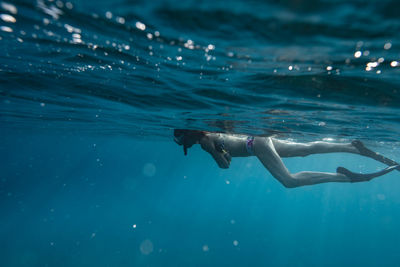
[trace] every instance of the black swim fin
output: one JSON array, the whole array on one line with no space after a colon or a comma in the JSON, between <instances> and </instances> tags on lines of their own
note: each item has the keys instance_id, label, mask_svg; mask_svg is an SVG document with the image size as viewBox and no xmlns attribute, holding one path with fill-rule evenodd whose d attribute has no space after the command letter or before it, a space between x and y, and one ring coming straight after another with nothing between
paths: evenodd
<instances>
[{"instance_id":1,"label":"black swim fin","mask_svg":"<svg viewBox=\"0 0 400 267\"><path fill-rule=\"evenodd\" d=\"M365 174L355 173L343 167L338 167L337 169L337 173L343 174L351 179L351 182L357 182L368 181L376 177L381 176L390 172L396 169L399 170L400 166L398 165L395 165L387 167L385 169L372 173Z\"/></svg>"},{"instance_id":2,"label":"black swim fin","mask_svg":"<svg viewBox=\"0 0 400 267\"><path fill-rule=\"evenodd\" d=\"M365 147L363 143L362 142L358 140L354 140L353 142L352 140L352 145L359 151L361 155L372 158L389 166L391 166L395 165L399 166L400 164L388 158L384 157L384 156ZM400 168L397 168L398 171L400 171Z\"/></svg>"}]
</instances>

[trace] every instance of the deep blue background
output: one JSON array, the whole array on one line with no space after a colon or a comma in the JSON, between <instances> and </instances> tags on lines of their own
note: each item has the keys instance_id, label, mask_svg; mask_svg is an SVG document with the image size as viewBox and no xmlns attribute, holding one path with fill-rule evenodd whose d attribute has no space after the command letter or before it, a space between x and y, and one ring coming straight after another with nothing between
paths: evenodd
<instances>
[{"instance_id":1,"label":"deep blue background","mask_svg":"<svg viewBox=\"0 0 400 267\"><path fill-rule=\"evenodd\" d=\"M210 156L197 147L190 150L188 157L184 157L180 147L171 142L140 140L122 137L107 138L79 135L50 135L9 132L1 136L3 141L1 145L2 165L0 192L1 204L0 237L4 245L0 253L4 266L127 266L185 266L189 265L318 266L324 265L337 266L396 266L399 259L398 246L400 235L396 229L399 222L400 197L396 190L400 185L397 173L392 173L368 183L348 184L325 184L294 189L285 189L263 168L256 158L234 159L229 170L220 170ZM285 161L291 171L310 170L333 171L339 164L357 170L370 171L381 166L373 161L352 155L336 154L287 159ZM152 249L141 251L142 242L151 242Z\"/></svg>"}]
</instances>

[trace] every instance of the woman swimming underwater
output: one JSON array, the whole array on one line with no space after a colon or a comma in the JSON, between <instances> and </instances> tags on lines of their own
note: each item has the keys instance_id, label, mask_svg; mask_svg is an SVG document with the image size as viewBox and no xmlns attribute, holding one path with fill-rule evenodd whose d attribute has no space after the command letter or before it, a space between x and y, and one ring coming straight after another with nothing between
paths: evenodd
<instances>
[{"instance_id":1,"label":"woman swimming underwater","mask_svg":"<svg viewBox=\"0 0 400 267\"><path fill-rule=\"evenodd\" d=\"M366 148L360 141L356 140L350 143L311 142L307 143L298 143L281 140L276 139L272 137L258 137L208 132L204 131L177 129L174 132L174 139L176 143L183 146L185 155L187 155L187 149L196 144L200 144L203 150L210 153L220 168L229 168L231 157L239 157L256 156L270 173L285 187L290 188L329 182L358 182L367 181L387 173L395 169L400 170L399 164L381 155ZM290 157L303 157L313 154L332 153L341 152L357 154L364 156L369 157L388 165L388 167L375 173L365 174L360 174L354 173L342 167L338 167L336 173L305 171L297 173L290 173L284 164L281 158Z\"/></svg>"}]
</instances>

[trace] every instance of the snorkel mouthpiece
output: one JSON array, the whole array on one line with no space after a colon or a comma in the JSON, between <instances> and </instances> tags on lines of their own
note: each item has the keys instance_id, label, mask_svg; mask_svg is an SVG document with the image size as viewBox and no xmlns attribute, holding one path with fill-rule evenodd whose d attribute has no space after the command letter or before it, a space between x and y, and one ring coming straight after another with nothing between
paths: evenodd
<instances>
[{"instance_id":1,"label":"snorkel mouthpiece","mask_svg":"<svg viewBox=\"0 0 400 267\"><path fill-rule=\"evenodd\" d=\"M186 157L187 153L187 148L188 148L185 141L186 141L185 138L185 134L183 133L178 133L178 130L175 130L174 139L175 142L179 145L183 145L184 154Z\"/></svg>"},{"instance_id":2,"label":"snorkel mouthpiece","mask_svg":"<svg viewBox=\"0 0 400 267\"><path fill-rule=\"evenodd\" d=\"M200 141L198 141L203 135L204 137L204 132L196 130L175 129L174 132L174 140L178 145L182 145L184 152L183 150L185 157L187 154L188 148L192 147L192 146Z\"/></svg>"}]
</instances>

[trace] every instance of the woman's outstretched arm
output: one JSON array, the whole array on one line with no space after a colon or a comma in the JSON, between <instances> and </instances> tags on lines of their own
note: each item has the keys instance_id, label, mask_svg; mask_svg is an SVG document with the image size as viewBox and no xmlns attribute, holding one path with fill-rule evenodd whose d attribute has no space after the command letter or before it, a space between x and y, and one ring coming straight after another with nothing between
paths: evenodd
<instances>
[{"instance_id":1,"label":"woman's outstretched arm","mask_svg":"<svg viewBox=\"0 0 400 267\"><path fill-rule=\"evenodd\" d=\"M199 144L201 145L202 149L209 153L214 159L220 168L226 169L230 167L231 158L228 152L224 151L219 151L215 146L215 141L213 137L214 136L205 135L204 137L199 140Z\"/></svg>"}]
</instances>

